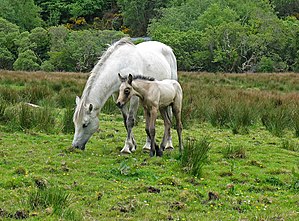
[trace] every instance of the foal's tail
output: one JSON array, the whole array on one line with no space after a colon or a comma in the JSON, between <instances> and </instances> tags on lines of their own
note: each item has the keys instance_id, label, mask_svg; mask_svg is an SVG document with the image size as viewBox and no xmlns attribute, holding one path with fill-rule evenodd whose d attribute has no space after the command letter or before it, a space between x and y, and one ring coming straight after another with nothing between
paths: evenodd
<instances>
[{"instance_id":1,"label":"foal's tail","mask_svg":"<svg viewBox=\"0 0 299 221\"><path fill-rule=\"evenodd\" d=\"M175 56L171 47L167 46L165 46L162 51L163 54L168 62L170 66L171 72L171 79L178 80L177 69L177 61Z\"/></svg>"}]
</instances>

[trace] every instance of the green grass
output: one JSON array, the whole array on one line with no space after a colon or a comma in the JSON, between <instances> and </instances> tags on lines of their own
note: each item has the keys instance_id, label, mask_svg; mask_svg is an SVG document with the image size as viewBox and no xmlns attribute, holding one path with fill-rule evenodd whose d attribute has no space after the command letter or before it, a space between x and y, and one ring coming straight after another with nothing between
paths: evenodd
<instances>
[{"instance_id":1,"label":"green grass","mask_svg":"<svg viewBox=\"0 0 299 221\"><path fill-rule=\"evenodd\" d=\"M17 132L12 134L1 131L1 154L0 208L8 214L15 215L17 211L27 211L29 220L56 220L61 218L67 220L83 218L89 220L163 220L171 219L178 220L237 220L242 219L257 220L282 218L286 220L295 220L298 216L298 178L292 170L298 172L299 152L282 148L284 140L274 136L261 127L250 130L249 134L235 135L228 129L218 129L207 124L199 124L184 131L184 137L203 137L208 134L211 149L208 153L209 157L208 164L203 165L201 177L190 176L181 165L178 148L172 152L166 152L162 158L151 158L140 149L144 140L143 123L139 124L135 131L139 148L136 153L129 156L123 156L119 153L126 135L122 125L122 121L110 121L121 116L101 114L100 132L94 135L89 142L85 151L73 150L70 146L73 135L48 135L41 133L28 134ZM51 204L41 204L47 200L38 201L41 206L32 206L32 197L44 199L40 196L46 190L52 192L57 188L66 196L71 196L62 212L53 212ZM232 147L242 145L246 150L246 158L232 157L224 157L223 152L227 149L228 143ZM209 192L219 194L219 200L209 199ZM158 127L159 141L162 134L162 123L159 119ZM295 143L298 139L291 136L288 139ZM173 144L177 144L176 135Z\"/></svg>"},{"instance_id":2,"label":"green grass","mask_svg":"<svg viewBox=\"0 0 299 221\"><path fill-rule=\"evenodd\" d=\"M105 108L105 112L100 114L100 127L98 132L92 136L84 152L70 147L73 137L71 120L73 108L71 101L67 96L59 96L67 90L72 98L77 93L75 88L83 88L86 77L77 74L55 73L46 74L42 73L5 72L0 74L0 88L6 88L0 99L0 220L24 219L31 220L195 220L299 220L299 161L298 114L296 107L298 100L297 84L299 78L294 74L280 75L271 75L180 74L180 80L184 89L183 130L184 144L190 154L184 157L179 154L177 136L173 129L174 151L165 151L162 158L152 157L141 150L145 140L144 123L141 116L134 132L138 147L137 151L130 155L120 155L126 135L121 116L115 108L111 99ZM27 102L22 92L29 91L28 86L41 82L40 88L49 88L42 93L34 89L32 97L42 106L42 110L28 108L17 102ZM163 120L157 119L157 139L161 142L163 130ZM34 123L27 125L28 118L34 119ZM275 121L277 116L284 120L280 122ZM187 144L192 140L197 142Z\"/></svg>"}]
</instances>

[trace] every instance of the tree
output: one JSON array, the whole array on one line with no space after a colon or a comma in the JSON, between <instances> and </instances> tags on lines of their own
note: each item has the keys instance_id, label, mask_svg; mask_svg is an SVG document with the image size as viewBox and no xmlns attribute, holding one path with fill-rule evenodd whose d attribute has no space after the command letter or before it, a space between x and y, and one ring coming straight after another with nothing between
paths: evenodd
<instances>
[{"instance_id":1,"label":"tree","mask_svg":"<svg viewBox=\"0 0 299 221\"><path fill-rule=\"evenodd\" d=\"M49 34L47 30L41 27L34 28L36 29L31 30L29 37L31 44L34 44L35 46L34 51L40 61L42 61L48 58L47 52L49 51L50 45L50 39Z\"/></svg>"},{"instance_id":2,"label":"tree","mask_svg":"<svg viewBox=\"0 0 299 221\"><path fill-rule=\"evenodd\" d=\"M151 0L118 0L117 2L121 9L124 20L124 24L128 27L129 27L133 36L143 36L145 35L147 31L147 27L150 19L154 18L157 14L157 9L159 9L167 6L170 1L171 0L159 0L155 1Z\"/></svg>"},{"instance_id":3,"label":"tree","mask_svg":"<svg viewBox=\"0 0 299 221\"><path fill-rule=\"evenodd\" d=\"M0 69L11 69L15 58L13 54L4 46L0 46Z\"/></svg>"},{"instance_id":4,"label":"tree","mask_svg":"<svg viewBox=\"0 0 299 221\"><path fill-rule=\"evenodd\" d=\"M264 70L284 71L293 70L296 62L299 36L298 31L298 21L289 19L287 23L278 18L268 1L252 0L254 1L238 0L223 1L221 0L189 0L185 4L175 7L163 9L161 18L152 20L148 30L152 38L166 43L172 46L177 57L179 68L187 70L196 70L215 71L238 72Z\"/></svg>"},{"instance_id":5,"label":"tree","mask_svg":"<svg viewBox=\"0 0 299 221\"><path fill-rule=\"evenodd\" d=\"M25 51L20 53L17 60L14 62L13 66L14 70L30 71L34 71L39 70L40 67L38 63L37 62L37 57L32 50L29 49Z\"/></svg>"},{"instance_id":6,"label":"tree","mask_svg":"<svg viewBox=\"0 0 299 221\"><path fill-rule=\"evenodd\" d=\"M21 29L26 30L30 30L36 27L41 26L42 22L43 22L39 14L41 10L38 6L35 5L34 0L1 0L0 8L1 14L1 16L9 21L18 25Z\"/></svg>"},{"instance_id":7,"label":"tree","mask_svg":"<svg viewBox=\"0 0 299 221\"><path fill-rule=\"evenodd\" d=\"M297 17L298 21L299 19L299 1L297 0L270 0L276 12L277 10L278 14L280 17L293 16Z\"/></svg>"}]
</instances>

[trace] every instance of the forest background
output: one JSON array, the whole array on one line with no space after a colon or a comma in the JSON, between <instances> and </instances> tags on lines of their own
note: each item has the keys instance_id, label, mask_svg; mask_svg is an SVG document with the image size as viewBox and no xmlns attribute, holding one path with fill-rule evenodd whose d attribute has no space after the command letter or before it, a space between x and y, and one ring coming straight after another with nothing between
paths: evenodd
<instances>
[{"instance_id":1,"label":"forest background","mask_svg":"<svg viewBox=\"0 0 299 221\"><path fill-rule=\"evenodd\" d=\"M137 37L147 37L166 43L172 47L177 57L179 69L187 71L232 72L284 72L288 71L299 72L299 0L155 0L68 0L1 0L0 5L0 69L34 71L40 70L47 71L72 71L85 72L90 71L105 49L110 44L124 36ZM144 41L140 38L135 43Z\"/></svg>"}]
</instances>

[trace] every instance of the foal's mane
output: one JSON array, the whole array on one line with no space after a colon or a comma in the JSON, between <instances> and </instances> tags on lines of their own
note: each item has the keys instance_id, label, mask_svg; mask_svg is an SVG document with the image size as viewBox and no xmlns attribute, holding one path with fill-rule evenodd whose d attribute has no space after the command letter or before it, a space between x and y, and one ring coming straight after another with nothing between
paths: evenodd
<instances>
[{"instance_id":1,"label":"foal's mane","mask_svg":"<svg viewBox=\"0 0 299 221\"><path fill-rule=\"evenodd\" d=\"M133 79L134 80L138 80L138 79L142 80L151 81L155 81L155 78L149 76L137 75L132 75Z\"/></svg>"},{"instance_id":2,"label":"foal's mane","mask_svg":"<svg viewBox=\"0 0 299 221\"><path fill-rule=\"evenodd\" d=\"M105 63L112 54L119 48L124 45L130 45L134 46L134 45L130 40L128 37L124 37L110 46L108 48L103 54L98 62L90 73L90 75L88 79L82 94L80 105L76 108L76 112L75 116L76 120L81 115L83 108L82 108L85 104L86 103L86 99L88 96L91 90L94 83L95 82L96 82L98 76L101 74L100 69Z\"/></svg>"}]
</instances>

